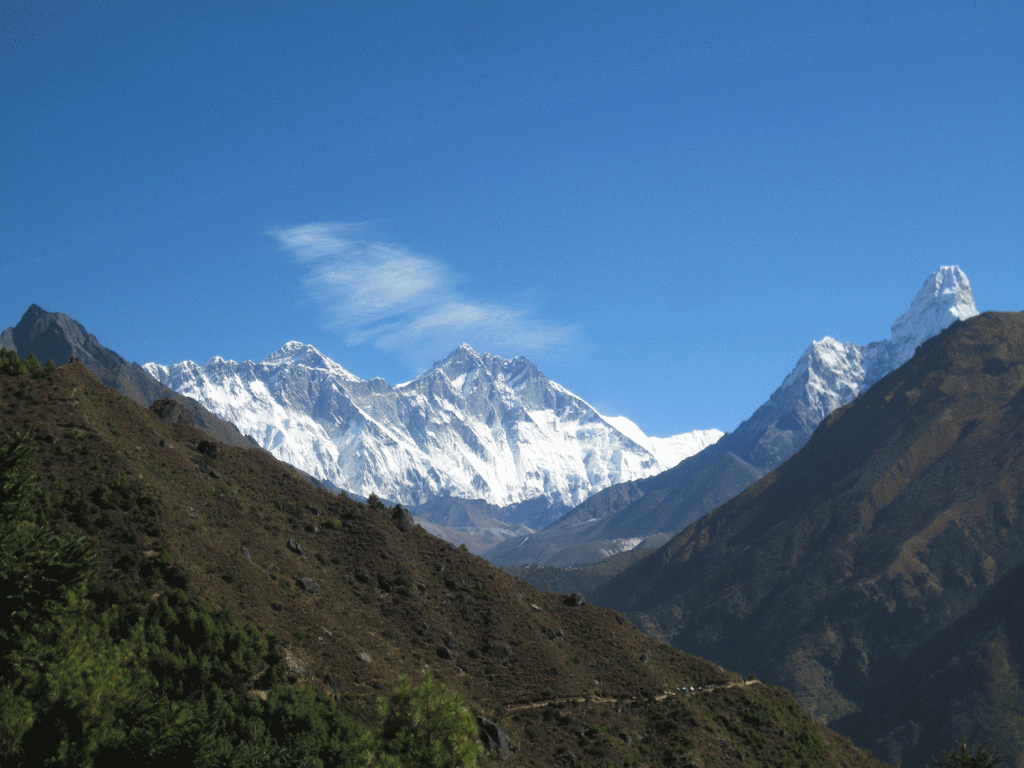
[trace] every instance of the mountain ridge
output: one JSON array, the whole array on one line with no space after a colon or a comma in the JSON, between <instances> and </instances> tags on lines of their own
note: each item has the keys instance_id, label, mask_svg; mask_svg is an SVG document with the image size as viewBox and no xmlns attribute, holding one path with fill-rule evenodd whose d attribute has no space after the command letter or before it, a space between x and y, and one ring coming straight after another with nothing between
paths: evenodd
<instances>
[{"instance_id":1,"label":"mountain ridge","mask_svg":"<svg viewBox=\"0 0 1024 768\"><path fill-rule=\"evenodd\" d=\"M47 311L32 303L17 325L8 328L0 334L0 348L14 350L22 359L33 355L41 362L53 361L57 366L73 359L82 362L102 383L115 389L139 404L148 407L158 400L172 401L176 406L168 410L168 418L185 418L220 442L241 447L256 447L255 442L242 435L234 425L222 419L191 398L184 397L158 381L136 363L130 363L115 352L103 345L77 321L65 314Z\"/></svg>"},{"instance_id":2,"label":"mountain ridge","mask_svg":"<svg viewBox=\"0 0 1024 768\"><path fill-rule=\"evenodd\" d=\"M815 715L887 760L903 766L921 766L949 739L986 739L1020 766L1024 749L1024 691L1014 660L1024 655L1024 637L1006 596L1019 593L1024 558L1024 313L988 313L956 323L921 345L916 355L855 400L827 416L801 451L739 495L677 534L663 547L593 591L592 601L624 611L649 633L682 648L786 687ZM945 699L921 698L918 685Z\"/></svg>"}]
</instances>

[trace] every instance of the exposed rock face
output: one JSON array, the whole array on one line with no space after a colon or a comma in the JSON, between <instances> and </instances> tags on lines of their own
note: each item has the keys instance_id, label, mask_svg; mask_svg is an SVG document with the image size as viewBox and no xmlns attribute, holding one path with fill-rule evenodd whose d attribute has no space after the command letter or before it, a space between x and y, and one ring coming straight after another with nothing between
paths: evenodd
<instances>
[{"instance_id":1,"label":"exposed rock face","mask_svg":"<svg viewBox=\"0 0 1024 768\"><path fill-rule=\"evenodd\" d=\"M405 507L397 506L393 514L397 527L403 532L411 531L415 524L412 514Z\"/></svg>"},{"instance_id":2,"label":"exposed rock face","mask_svg":"<svg viewBox=\"0 0 1024 768\"><path fill-rule=\"evenodd\" d=\"M165 398L155 401L149 408L155 413L166 423L173 424L182 423L193 427L194 425L190 412L179 403L170 398Z\"/></svg>"},{"instance_id":3,"label":"exposed rock face","mask_svg":"<svg viewBox=\"0 0 1024 768\"><path fill-rule=\"evenodd\" d=\"M490 752L496 752L501 760L505 760L509 759L511 753L508 735L499 727L481 716L477 716L477 722L479 729L480 738L486 750Z\"/></svg>"}]
</instances>

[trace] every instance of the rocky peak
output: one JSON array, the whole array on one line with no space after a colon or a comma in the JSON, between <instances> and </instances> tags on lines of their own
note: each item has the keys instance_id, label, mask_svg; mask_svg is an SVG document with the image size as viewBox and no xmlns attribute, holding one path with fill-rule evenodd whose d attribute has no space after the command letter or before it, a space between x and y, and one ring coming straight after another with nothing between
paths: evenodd
<instances>
[{"instance_id":1,"label":"rocky peak","mask_svg":"<svg viewBox=\"0 0 1024 768\"><path fill-rule=\"evenodd\" d=\"M485 353L480 355L469 344L464 343L442 360L437 362L417 380L431 380L442 374L456 391L464 394L485 384L488 388L492 385L516 389L527 381L540 377L546 379L531 361L521 355L509 360Z\"/></svg>"},{"instance_id":2,"label":"rocky peak","mask_svg":"<svg viewBox=\"0 0 1024 768\"><path fill-rule=\"evenodd\" d=\"M297 366L303 366L307 368L326 371L332 375L348 381L360 381L357 377L346 370L340 365L324 355L317 349L311 345L296 341L289 341L276 351L263 360L263 364L274 366L283 364Z\"/></svg>"},{"instance_id":3,"label":"rocky peak","mask_svg":"<svg viewBox=\"0 0 1024 768\"><path fill-rule=\"evenodd\" d=\"M915 350L921 343L936 335L954 322L972 317L978 314L970 284L966 275L958 266L944 266L927 278L911 305L893 324L891 342L894 348L894 367L901 365L912 357Z\"/></svg>"},{"instance_id":4,"label":"rocky peak","mask_svg":"<svg viewBox=\"0 0 1024 768\"><path fill-rule=\"evenodd\" d=\"M430 371L440 371L444 373L451 379L485 365L490 359L491 355L481 355L466 343L463 343L446 357L433 365Z\"/></svg>"},{"instance_id":5,"label":"rocky peak","mask_svg":"<svg viewBox=\"0 0 1024 768\"><path fill-rule=\"evenodd\" d=\"M18 350L32 348L41 363L51 359L58 364L63 364L71 357L84 357L99 347L98 342L76 321L65 314L49 312L33 303L17 325L5 332L5 346Z\"/></svg>"},{"instance_id":6,"label":"rocky peak","mask_svg":"<svg viewBox=\"0 0 1024 768\"><path fill-rule=\"evenodd\" d=\"M313 346L305 343L293 340L286 343L282 347L265 358L263 362L269 364L279 362L304 363L308 361L316 361L325 359L321 353Z\"/></svg>"}]
</instances>

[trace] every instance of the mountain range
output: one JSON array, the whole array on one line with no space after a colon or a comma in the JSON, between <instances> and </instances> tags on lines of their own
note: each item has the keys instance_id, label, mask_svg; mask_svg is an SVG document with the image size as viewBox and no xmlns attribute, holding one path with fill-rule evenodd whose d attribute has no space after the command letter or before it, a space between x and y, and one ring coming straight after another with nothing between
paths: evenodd
<instances>
[{"instance_id":1,"label":"mountain range","mask_svg":"<svg viewBox=\"0 0 1024 768\"><path fill-rule=\"evenodd\" d=\"M793 739L785 694L758 683L742 687L715 663L790 689L809 712L896 766L916 768L956 741L986 739L1020 768L1024 751L1024 692L1019 673L1024 637L1018 604L1024 578L1024 314L976 314L965 275L945 266L931 278L893 329L893 339L864 347L816 341L770 401L749 419L747 455L769 463L773 448L807 430L806 443L709 514L702 514L647 557L629 551L616 556L622 573L605 568L587 599L625 612L646 633L714 663L681 662L617 629L611 615L582 606L583 598L544 596L419 531L401 508L326 495L243 438L239 447L216 449L189 426L192 417L167 418L168 401L156 399L148 413L97 387L78 364L0 381L9 421L29 428L41 457L36 471L68 526L101 538L118 596L137 578L144 592L155 585L152 559L163 549L159 569L221 604L247 606L252 617L289 635L295 679L332 686L343 677L370 699L395 665L456 657L463 641L470 650L446 680L504 717L511 709L497 691L518 690L516 702L575 696L590 667L606 670L582 696L619 705L612 720L589 710L577 745L622 758L619 743L598 737L626 717L663 751L645 758L685 764L700 755L716 764L776 764L798 746L821 758L846 748L799 722L803 736ZM71 344L75 357L131 391L160 384L103 347L71 319L32 307L18 326L0 335L4 347L48 357L48 338ZM740 444L730 435L657 477L608 486L572 513L604 508L608 519L659 493L650 515L684 493L671 484L695 476L714 488L721 444L735 450ZM686 699L639 714L626 700L667 682L680 663L687 673L736 687L706 699ZM507 722L536 755L538 737L560 743L554 762L571 749L564 729L556 734L518 709ZM301 599L314 576L330 597ZM552 613L539 636L528 617ZM574 643L552 655L560 630ZM687 734L666 748L665 732ZM387 671L362 658L387 658ZM602 642L603 656L581 666ZM440 627L449 634L429 652ZM574 724L561 710L557 724ZM557 605L585 609L566 614Z\"/></svg>"},{"instance_id":2,"label":"mountain range","mask_svg":"<svg viewBox=\"0 0 1024 768\"><path fill-rule=\"evenodd\" d=\"M652 554L587 595L593 601L623 611L649 634L719 663L788 688L811 713L895 765L922 766L948 741L987 741L1014 766L1024 766L1024 689L1020 673L1024 641L1019 599L1024 588L1024 313L987 313L955 324L923 344L913 358L825 419L799 453L732 500L699 519Z\"/></svg>"},{"instance_id":3,"label":"mountain range","mask_svg":"<svg viewBox=\"0 0 1024 768\"><path fill-rule=\"evenodd\" d=\"M952 323L978 314L967 276L957 266L944 266L928 277L906 311L892 325L890 339L861 345L826 337L811 344L773 395L733 432L661 474L610 487L588 499L544 531L506 539L486 553L491 562L504 566L542 565L567 566L596 561L634 546L657 547L677 532L730 499L797 452L807 442L817 425L833 410L854 400L880 379L910 359L918 346Z\"/></svg>"},{"instance_id":4,"label":"mountain range","mask_svg":"<svg viewBox=\"0 0 1024 768\"><path fill-rule=\"evenodd\" d=\"M146 406L161 398L179 403L172 413L182 413L221 441L259 446L324 482L365 498L373 494L410 506L421 525L452 542L464 543L502 566L537 564L564 566L596 561L637 546L651 548L750 485L802 446L823 417L909 358L920 343L953 321L977 314L968 279L958 267L943 267L927 279L908 310L893 324L891 339L862 346L826 338L811 344L793 371L765 404L724 439L718 430L703 430L667 438L651 438L625 417L606 417L547 377L524 357L506 360L462 346L412 381L393 387L380 378L363 381L307 344L291 341L260 363L237 363L217 357L202 366L189 361L171 366L131 364L101 344L73 319L32 306L18 324L0 334L0 345L43 359L80 359L102 380Z\"/></svg>"},{"instance_id":5,"label":"mountain range","mask_svg":"<svg viewBox=\"0 0 1024 768\"><path fill-rule=\"evenodd\" d=\"M216 357L202 366L188 361L169 366L149 364L142 367L160 382L194 399L232 423L277 457L337 487L366 498L371 494L407 505L429 505L413 512L442 529L482 529L481 512L490 514L493 525L512 532L533 530L608 486L656 474L709 445L723 434L715 429L664 438L649 437L627 418L606 418L580 398L546 377L532 362L521 356L510 360L477 352L465 343L414 380L392 387L381 378L363 381L309 345L291 341L261 362L236 362ZM480 500L468 508L463 500Z\"/></svg>"}]
</instances>

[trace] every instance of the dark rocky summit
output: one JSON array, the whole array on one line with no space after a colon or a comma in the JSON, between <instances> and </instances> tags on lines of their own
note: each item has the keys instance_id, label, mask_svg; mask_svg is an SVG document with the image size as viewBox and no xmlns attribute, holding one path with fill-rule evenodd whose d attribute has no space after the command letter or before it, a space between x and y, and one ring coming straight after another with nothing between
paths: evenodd
<instances>
[{"instance_id":1,"label":"dark rocky summit","mask_svg":"<svg viewBox=\"0 0 1024 768\"><path fill-rule=\"evenodd\" d=\"M137 403L146 407L158 404L159 413L166 422L175 423L181 420L204 431L219 442L244 447L257 447L251 439L242 435L234 425L217 416L190 398L182 396L157 381L138 364L129 362L103 345L79 323L67 315L46 311L33 303L16 326L8 328L0 335L0 348L15 350L22 359L32 355L44 363L51 360L59 366L73 359L81 363L104 384L120 392Z\"/></svg>"}]
</instances>

